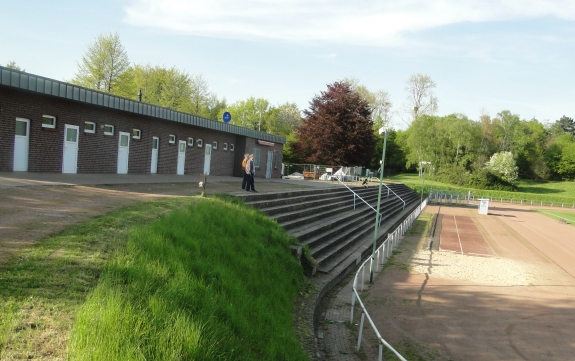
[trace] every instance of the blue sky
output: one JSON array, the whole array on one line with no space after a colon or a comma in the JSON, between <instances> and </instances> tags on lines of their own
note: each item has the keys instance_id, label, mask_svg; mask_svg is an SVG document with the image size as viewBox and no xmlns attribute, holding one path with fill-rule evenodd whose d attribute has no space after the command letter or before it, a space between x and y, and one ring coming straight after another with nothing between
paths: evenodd
<instances>
[{"instance_id":1,"label":"blue sky","mask_svg":"<svg viewBox=\"0 0 575 361\"><path fill-rule=\"evenodd\" d=\"M536 118L542 122L558 120L563 114L575 118L575 0L498 0L437 1L413 0L396 1L358 0L354 1L328 0L214 0L210 1L156 0L103 0L90 2L68 1L0 0L0 65L13 61L28 72L61 80L71 79L88 44L101 33L118 32L132 62L177 67L192 74L202 74L213 92L230 103L253 96L266 98L273 104L296 102L301 109L307 108L310 100L326 88L326 84L352 76L373 91L382 89L389 93L393 104L395 127L404 128L402 108L406 100L405 82L412 73L428 74L438 84L435 93L439 100L439 115L462 113L475 120L483 113L494 116L502 110L509 110L525 119Z\"/></svg>"}]
</instances>

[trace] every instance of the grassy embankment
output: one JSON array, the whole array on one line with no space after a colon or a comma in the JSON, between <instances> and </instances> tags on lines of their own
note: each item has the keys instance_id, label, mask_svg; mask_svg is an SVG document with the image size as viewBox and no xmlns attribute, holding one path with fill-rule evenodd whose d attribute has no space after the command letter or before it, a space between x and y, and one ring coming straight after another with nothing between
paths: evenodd
<instances>
[{"instance_id":1,"label":"grassy embankment","mask_svg":"<svg viewBox=\"0 0 575 361\"><path fill-rule=\"evenodd\" d=\"M290 254L289 246L293 242L279 226L251 208L218 199L182 198L137 205L72 227L21 252L19 258L0 266L0 359L43 358L66 358L84 360L228 360L232 359L251 360L275 359L304 360L306 356L294 333L292 308L299 291L306 285L301 267Z\"/></svg>"},{"instance_id":2,"label":"grassy embankment","mask_svg":"<svg viewBox=\"0 0 575 361\"><path fill-rule=\"evenodd\" d=\"M514 201L525 200L550 203L551 202L558 203L575 204L575 182L561 181L537 182L525 180L517 181L518 192L511 192L473 189L469 188L456 186L440 182L434 181L426 176L424 187L424 195L432 188L435 190L447 190L458 191L465 195L469 190L475 198L514 199ZM403 183L419 193L422 188L422 180L417 174L411 173L405 173L385 179L392 182Z\"/></svg>"}]
</instances>

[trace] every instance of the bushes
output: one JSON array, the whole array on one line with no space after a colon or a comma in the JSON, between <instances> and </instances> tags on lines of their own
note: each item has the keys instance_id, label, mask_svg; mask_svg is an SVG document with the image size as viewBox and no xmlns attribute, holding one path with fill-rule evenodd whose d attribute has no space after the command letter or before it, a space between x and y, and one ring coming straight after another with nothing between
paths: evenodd
<instances>
[{"instance_id":1,"label":"bushes","mask_svg":"<svg viewBox=\"0 0 575 361\"><path fill-rule=\"evenodd\" d=\"M510 183L505 181L499 177L484 169L482 169L469 176L467 184L468 187L476 189L493 190L505 191L509 191L513 192L517 191L517 187Z\"/></svg>"}]
</instances>

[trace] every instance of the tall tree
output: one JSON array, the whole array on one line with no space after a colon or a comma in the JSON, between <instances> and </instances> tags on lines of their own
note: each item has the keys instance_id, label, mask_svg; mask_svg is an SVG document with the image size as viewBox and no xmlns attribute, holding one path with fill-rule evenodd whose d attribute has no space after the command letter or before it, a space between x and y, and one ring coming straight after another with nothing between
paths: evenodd
<instances>
[{"instance_id":1,"label":"tall tree","mask_svg":"<svg viewBox=\"0 0 575 361\"><path fill-rule=\"evenodd\" d=\"M101 34L88 46L85 53L82 57L82 61L78 65L78 70L72 82L78 85L110 93L114 92L120 78L130 65L127 53L124 48L120 40L118 33L110 33L105 35Z\"/></svg>"},{"instance_id":2,"label":"tall tree","mask_svg":"<svg viewBox=\"0 0 575 361\"><path fill-rule=\"evenodd\" d=\"M192 108L190 101L191 92L190 83L190 77L187 73L176 68L176 67L169 68L147 65L135 65L122 74L121 80L113 93L133 99L137 99L139 90L141 90L143 102L149 103L186 112L191 112Z\"/></svg>"},{"instance_id":3,"label":"tall tree","mask_svg":"<svg viewBox=\"0 0 575 361\"><path fill-rule=\"evenodd\" d=\"M556 123L565 133L569 133L575 135L575 121L571 118L564 115L560 118L560 119L556 121Z\"/></svg>"},{"instance_id":4,"label":"tall tree","mask_svg":"<svg viewBox=\"0 0 575 361\"><path fill-rule=\"evenodd\" d=\"M372 111L372 119L374 123L374 129L377 130L384 126L389 127L392 119L392 104L389 93L384 90L380 90L372 92L365 86L361 84L357 78L345 78L344 82L348 83L353 91L359 94L362 99L368 103Z\"/></svg>"},{"instance_id":5,"label":"tall tree","mask_svg":"<svg viewBox=\"0 0 575 361\"><path fill-rule=\"evenodd\" d=\"M250 128L255 130L268 131L268 119L270 115L269 113L271 110L269 105L269 101L263 98L257 98L251 97L246 100L239 101L227 107L227 111L231 113L233 123L242 126Z\"/></svg>"},{"instance_id":6,"label":"tall tree","mask_svg":"<svg viewBox=\"0 0 575 361\"><path fill-rule=\"evenodd\" d=\"M375 141L373 133L373 122L371 118L371 110L368 103L360 97L358 93L352 91L349 84L345 82L336 82L327 86L327 90L312 99L309 109L304 110L304 122L296 131L297 140L290 148L304 161L319 164L326 164L347 166L368 164L375 145Z\"/></svg>"},{"instance_id":7,"label":"tall tree","mask_svg":"<svg viewBox=\"0 0 575 361\"><path fill-rule=\"evenodd\" d=\"M202 110L207 108L207 104L211 94L207 82L202 75L193 75L190 79L190 84L191 90L190 99L192 108L191 111L195 114L201 114Z\"/></svg>"},{"instance_id":8,"label":"tall tree","mask_svg":"<svg viewBox=\"0 0 575 361\"><path fill-rule=\"evenodd\" d=\"M20 71L25 72L25 69L23 69L17 65L15 61L9 61L6 65L5 67L11 69Z\"/></svg>"},{"instance_id":9,"label":"tall tree","mask_svg":"<svg viewBox=\"0 0 575 361\"><path fill-rule=\"evenodd\" d=\"M434 93L433 89L436 87L436 83L427 75L419 73L410 76L406 83L405 90L408 94L404 108L409 117L409 122L412 122L422 115L431 115L436 113L438 109L438 100Z\"/></svg>"},{"instance_id":10,"label":"tall tree","mask_svg":"<svg viewBox=\"0 0 575 361\"><path fill-rule=\"evenodd\" d=\"M297 126L302 125L302 117L296 103L286 103L277 107L273 107L268 111L266 119L266 131L270 133L286 137L294 132Z\"/></svg>"}]
</instances>

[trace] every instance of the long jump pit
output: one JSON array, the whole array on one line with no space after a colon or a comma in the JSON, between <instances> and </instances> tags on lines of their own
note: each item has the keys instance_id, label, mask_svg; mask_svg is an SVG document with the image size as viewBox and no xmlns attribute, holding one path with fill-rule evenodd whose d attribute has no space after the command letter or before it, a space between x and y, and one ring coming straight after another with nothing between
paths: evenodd
<instances>
[{"instance_id":1,"label":"long jump pit","mask_svg":"<svg viewBox=\"0 0 575 361\"><path fill-rule=\"evenodd\" d=\"M364 300L367 309L383 337L407 354L416 354L427 360L575 360L575 225L565 224L534 211L532 207L516 205L490 208L488 215L479 215L477 207L432 206L427 207L412 228L412 236L408 233L396 252L390 266L377 276L373 285L369 286ZM377 359L377 340L366 330L362 346L368 359ZM424 228L434 216L438 217L434 234L421 236Z\"/></svg>"}]
</instances>

